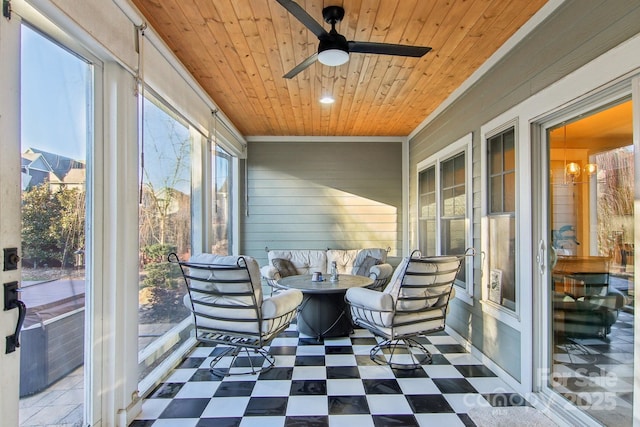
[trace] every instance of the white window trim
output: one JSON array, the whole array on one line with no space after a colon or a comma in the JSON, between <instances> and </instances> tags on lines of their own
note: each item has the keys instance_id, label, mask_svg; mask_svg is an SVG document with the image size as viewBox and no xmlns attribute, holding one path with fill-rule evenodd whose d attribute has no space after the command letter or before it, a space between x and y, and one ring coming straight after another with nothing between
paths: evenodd
<instances>
[{"instance_id":1,"label":"white window trim","mask_svg":"<svg viewBox=\"0 0 640 427\"><path fill-rule=\"evenodd\" d=\"M466 247L471 247L473 240L473 218L472 214L473 210L473 176L472 169L473 165L472 152L472 133L469 133L464 136L443 149L417 164L416 178L419 184L419 174L433 165L436 169L436 200L436 215L437 219L436 224L436 253L440 254L441 243L440 236L440 166L441 162L445 161L461 153L465 153L465 162L466 228L465 233ZM468 304L473 306L474 272L473 257L465 257L464 261L466 269L466 289L456 288L456 292L455 297ZM416 184L416 200L420 200L419 194L420 188ZM417 214L417 219L419 216L419 203L416 204ZM420 241L420 236L418 231L418 244Z\"/></svg>"},{"instance_id":2,"label":"white window trim","mask_svg":"<svg viewBox=\"0 0 640 427\"><path fill-rule=\"evenodd\" d=\"M522 299L521 284L522 270L519 266L519 246L521 242L521 234L519 229L520 193L519 189L520 181L520 151L519 142L521 138L519 131L519 119L515 117L496 127L487 125L481 127L481 173L480 177L481 183L481 255L481 296L480 300L483 312L516 329L520 329L521 319L521 305ZM487 141L492 137L514 127L514 137L516 194L515 209L516 250L515 259L516 266L515 277L515 288L516 295L515 310L511 310L488 299L488 282L490 277L487 256L489 252L489 229L488 222L489 200L488 181L487 177L488 171L488 157L487 153L488 147Z\"/></svg>"}]
</instances>

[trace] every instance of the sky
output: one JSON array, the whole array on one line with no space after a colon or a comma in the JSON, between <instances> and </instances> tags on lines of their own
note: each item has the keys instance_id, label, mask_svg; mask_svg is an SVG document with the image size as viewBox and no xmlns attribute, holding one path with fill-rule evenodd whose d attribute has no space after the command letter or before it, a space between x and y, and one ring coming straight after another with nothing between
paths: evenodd
<instances>
[{"instance_id":1,"label":"sky","mask_svg":"<svg viewBox=\"0 0 640 427\"><path fill-rule=\"evenodd\" d=\"M92 104L92 66L85 60L63 48L24 24L22 28L21 73L21 118L22 152L29 148L35 148L85 162L89 128L87 116ZM170 185L188 194L190 185L189 172L189 156L179 153L179 147L190 138L189 129L161 108L148 100L144 104L144 122L145 180L150 180L158 188ZM217 172L224 177L228 172L228 163L219 161ZM179 157L187 162L176 168ZM225 179L220 177L218 185L224 185Z\"/></svg>"},{"instance_id":2,"label":"sky","mask_svg":"<svg viewBox=\"0 0 640 427\"><path fill-rule=\"evenodd\" d=\"M29 148L35 148L85 162L89 128L87 117L91 104L91 83L92 67L83 59L71 53L27 26L22 26L21 120L22 152ZM147 100L145 107L145 180L151 180L157 189L168 185L175 187L184 192L189 192L189 179L188 158L185 168L179 168L179 176L175 175L177 154L175 150L175 141L189 140L189 130Z\"/></svg>"},{"instance_id":3,"label":"sky","mask_svg":"<svg viewBox=\"0 0 640 427\"><path fill-rule=\"evenodd\" d=\"M36 148L75 159L85 161L86 156L88 91L90 74L90 66L83 60L53 43L28 27L23 25L22 30L21 118L22 150Z\"/></svg>"}]
</instances>

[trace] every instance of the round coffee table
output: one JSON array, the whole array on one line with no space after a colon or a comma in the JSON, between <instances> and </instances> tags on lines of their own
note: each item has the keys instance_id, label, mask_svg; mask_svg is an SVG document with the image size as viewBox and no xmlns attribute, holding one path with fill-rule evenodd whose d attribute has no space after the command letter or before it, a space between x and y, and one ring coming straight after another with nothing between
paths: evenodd
<instances>
[{"instance_id":1,"label":"round coffee table","mask_svg":"<svg viewBox=\"0 0 640 427\"><path fill-rule=\"evenodd\" d=\"M327 337L333 337L348 336L353 329L344 297L347 289L354 287L365 287L373 284L373 280L368 277L353 275L341 274L337 282L331 282L327 276L323 282L314 282L311 275L304 275L290 276L280 279L277 283L279 287L287 289L299 289L303 294L303 300L298 310L297 324L299 332L320 339Z\"/></svg>"}]
</instances>

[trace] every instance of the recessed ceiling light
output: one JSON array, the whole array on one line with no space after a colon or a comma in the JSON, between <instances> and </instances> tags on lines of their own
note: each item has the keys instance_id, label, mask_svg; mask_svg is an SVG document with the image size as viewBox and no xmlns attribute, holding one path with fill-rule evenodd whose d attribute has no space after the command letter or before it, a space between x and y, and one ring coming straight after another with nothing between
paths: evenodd
<instances>
[{"instance_id":1,"label":"recessed ceiling light","mask_svg":"<svg viewBox=\"0 0 640 427\"><path fill-rule=\"evenodd\" d=\"M335 102L335 100L333 97L329 96L322 96L324 97L320 98L320 103L325 104L331 104Z\"/></svg>"}]
</instances>

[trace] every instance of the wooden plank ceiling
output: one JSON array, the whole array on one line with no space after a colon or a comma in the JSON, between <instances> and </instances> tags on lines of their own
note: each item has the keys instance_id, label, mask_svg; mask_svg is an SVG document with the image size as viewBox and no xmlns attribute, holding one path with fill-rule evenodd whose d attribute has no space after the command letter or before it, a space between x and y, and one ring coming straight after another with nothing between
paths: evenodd
<instances>
[{"instance_id":1,"label":"wooden plank ceiling","mask_svg":"<svg viewBox=\"0 0 640 427\"><path fill-rule=\"evenodd\" d=\"M421 58L351 53L347 64L330 68L317 62L291 80L281 77L317 50L318 38L274 0L132 0L154 29L244 136L404 136L409 134L511 36L545 4L545 0L298 0L299 5L328 30L330 26L322 20L322 10L324 6L339 5L345 8L345 19L335 28L349 40L430 46L434 49ZM319 99L326 94L332 95L337 101L330 105L319 104Z\"/></svg>"}]
</instances>

